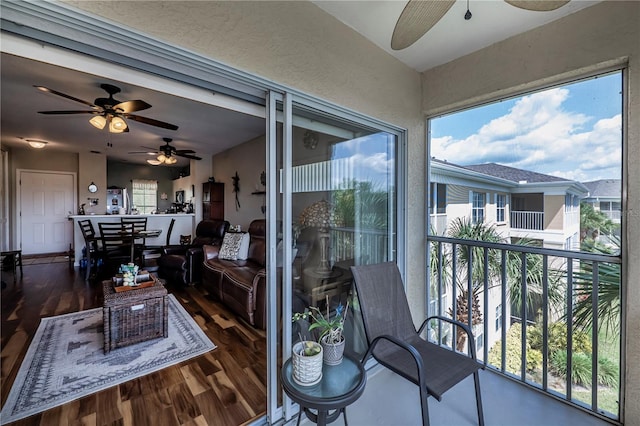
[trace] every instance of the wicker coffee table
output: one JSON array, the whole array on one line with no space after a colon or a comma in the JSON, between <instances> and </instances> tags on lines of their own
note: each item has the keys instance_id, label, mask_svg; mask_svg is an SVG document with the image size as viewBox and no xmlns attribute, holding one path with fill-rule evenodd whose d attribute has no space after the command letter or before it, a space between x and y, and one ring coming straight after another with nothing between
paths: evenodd
<instances>
[{"instance_id":1,"label":"wicker coffee table","mask_svg":"<svg viewBox=\"0 0 640 426\"><path fill-rule=\"evenodd\" d=\"M128 291L116 292L114 288L114 283L110 280L103 281L104 304L103 309L104 333L104 352L107 353L116 348L156 338L168 336L168 302L167 291L159 280L155 279L154 285L144 288L132 289Z\"/></svg>"}]
</instances>

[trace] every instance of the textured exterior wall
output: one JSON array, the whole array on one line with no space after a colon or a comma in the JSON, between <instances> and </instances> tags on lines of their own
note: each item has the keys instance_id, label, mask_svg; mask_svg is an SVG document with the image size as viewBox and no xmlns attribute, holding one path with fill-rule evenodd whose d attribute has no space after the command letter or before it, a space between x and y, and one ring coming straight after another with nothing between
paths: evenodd
<instances>
[{"instance_id":1,"label":"textured exterior wall","mask_svg":"<svg viewBox=\"0 0 640 426\"><path fill-rule=\"evenodd\" d=\"M556 195L546 195L544 198L544 229L557 230L563 230L564 226L564 196Z\"/></svg>"},{"instance_id":2,"label":"textured exterior wall","mask_svg":"<svg viewBox=\"0 0 640 426\"><path fill-rule=\"evenodd\" d=\"M640 425L640 335L637 330L640 323L640 263L638 258L640 251L640 168L636 166L640 154L640 2L606 1L556 21L423 73L423 111L429 115L471 105L528 89L592 72L608 64L628 63L628 76L625 137L625 163L623 172L626 189L626 206L622 212L627 224L623 236L623 248L628 258L623 274L626 303L626 369L623 373L626 384L625 421L627 425Z\"/></svg>"}]
</instances>

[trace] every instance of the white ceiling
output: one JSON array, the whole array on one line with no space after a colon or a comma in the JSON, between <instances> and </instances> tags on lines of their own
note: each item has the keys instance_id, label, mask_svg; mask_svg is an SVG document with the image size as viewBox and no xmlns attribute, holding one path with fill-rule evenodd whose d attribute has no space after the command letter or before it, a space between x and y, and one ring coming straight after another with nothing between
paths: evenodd
<instances>
[{"instance_id":1,"label":"white ceiling","mask_svg":"<svg viewBox=\"0 0 640 426\"><path fill-rule=\"evenodd\" d=\"M176 83L146 75L134 79L132 70L112 69L113 65L100 63L82 72L2 53L1 82L1 145L26 146L24 139L39 139L49 142L45 149L78 152L98 151L104 153L111 159L144 164L149 155L128 153L146 151L145 147L156 148L163 144L162 137L172 138L176 149L191 149L205 161L210 161L211 155L265 134L263 107L193 88L177 87ZM470 0L469 6L473 16L468 22L463 19L467 4L465 0L458 0L441 20L415 44L401 51L391 51L390 42L393 28L407 1L313 1L317 5L417 71L423 71L597 3L593 1L574 0L554 12L532 12L519 9L499 0ZM130 133L116 134L98 130L88 123L89 115L41 115L38 110L88 110L85 105L35 89L33 85L41 85L89 102L107 95L99 86L103 83L110 83L123 89L114 97L121 101L141 99L153 106L136 114L180 126L175 132L129 120ZM188 165L188 160L180 159L176 166ZM3 52L7 44L5 36Z\"/></svg>"},{"instance_id":2,"label":"white ceiling","mask_svg":"<svg viewBox=\"0 0 640 426\"><path fill-rule=\"evenodd\" d=\"M253 115L265 108L229 98L223 95L191 90L184 91L179 86L175 90L229 107L220 107L105 77L73 70L3 53L1 59L1 124L2 145L27 147L26 138L48 141L45 150L61 150L71 152L85 152L96 151L106 154L109 159L142 164L155 157L145 153L147 147L156 149L164 144L163 137L174 139L171 143L177 150L190 149L205 161L210 161L211 155L265 134L265 123L263 117ZM37 111L58 110L91 110L89 106L35 89L34 85L44 86L91 103L98 97L109 97L100 86L103 82L118 86L122 91L113 97L121 101L140 99L152 105L149 109L134 114L178 125L178 130L174 131L128 120L129 132L116 134L94 128L88 121L93 115L41 115ZM175 167L188 165L189 160L178 157ZM164 82L165 90L171 91L174 85ZM252 112L247 114L236 110Z\"/></svg>"},{"instance_id":3,"label":"white ceiling","mask_svg":"<svg viewBox=\"0 0 640 426\"><path fill-rule=\"evenodd\" d=\"M600 2L598 1L574 0L552 12L536 12L519 9L501 0L469 0L469 9L472 13L472 18L467 21L464 17L467 7L467 0L457 0L453 6L438 23L413 45L401 51L393 51L390 46L391 38L396 22L407 2L402 0L370 1L336 1L314 0L315 4L415 70L421 72L478 50L515 35L545 24Z\"/></svg>"}]
</instances>

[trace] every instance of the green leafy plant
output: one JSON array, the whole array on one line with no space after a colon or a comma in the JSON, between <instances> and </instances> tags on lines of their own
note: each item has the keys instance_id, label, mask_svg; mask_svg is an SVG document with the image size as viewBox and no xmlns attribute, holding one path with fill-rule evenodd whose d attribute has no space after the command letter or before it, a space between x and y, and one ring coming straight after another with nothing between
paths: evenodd
<instances>
[{"instance_id":1,"label":"green leafy plant","mask_svg":"<svg viewBox=\"0 0 640 426\"><path fill-rule=\"evenodd\" d=\"M313 341L303 341L303 347L302 351L304 356L313 356L318 354L321 350L321 346L315 342Z\"/></svg>"},{"instance_id":2,"label":"green leafy plant","mask_svg":"<svg viewBox=\"0 0 640 426\"><path fill-rule=\"evenodd\" d=\"M327 303L326 314L323 314L321 310L317 307L309 307L302 313L295 313L292 318L294 322L301 320L305 320L309 319L311 323L309 327L309 332L317 328L320 333L318 337L318 341L322 340L326 335L326 343L334 344L339 343L344 339L343 335L344 325L350 302L347 301L346 306L341 304L335 309L335 315L330 316L329 301L327 297Z\"/></svg>"}]
</instances>

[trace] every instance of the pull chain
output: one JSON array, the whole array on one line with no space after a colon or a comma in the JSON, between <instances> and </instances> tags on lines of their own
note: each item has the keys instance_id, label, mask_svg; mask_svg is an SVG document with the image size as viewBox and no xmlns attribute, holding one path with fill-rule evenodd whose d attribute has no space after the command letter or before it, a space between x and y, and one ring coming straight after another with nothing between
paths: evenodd
<instances>
[{"instance_id":1,"label":"pull chain","mask_svg":"<svg viewBox=\"0 0 640 426\"><path fill-rule=\"evenodd\" d=\"M470 20L472 16L472 14L469 9L469 0L467 0L467 10L464 16L465 21L466 20Z\"/></svg>"}]
</instances>

